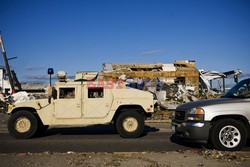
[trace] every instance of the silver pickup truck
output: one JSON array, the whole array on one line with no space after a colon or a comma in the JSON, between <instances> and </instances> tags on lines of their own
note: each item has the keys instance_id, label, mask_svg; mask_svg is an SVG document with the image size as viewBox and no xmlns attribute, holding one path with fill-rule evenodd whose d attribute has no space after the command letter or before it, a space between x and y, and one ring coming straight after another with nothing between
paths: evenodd
<instances>
[{"instance_id":1,"label":"silver pickup truck","mask_svg":"<svg viewBox=\"0 0 250 167\"><path fill-rule=\"evenodd\" d=\"M228 151L240 150L244 147L250 134L250 78L241 81L227 92L222 98L216 99L205 100L187 103L182 105L178 106L176 110L175 115L172 121L172 128L177 136L190 141L201 142L206 142L211 143L213 147L219 150L230 150Z\"/></svg>"}]
</instances>

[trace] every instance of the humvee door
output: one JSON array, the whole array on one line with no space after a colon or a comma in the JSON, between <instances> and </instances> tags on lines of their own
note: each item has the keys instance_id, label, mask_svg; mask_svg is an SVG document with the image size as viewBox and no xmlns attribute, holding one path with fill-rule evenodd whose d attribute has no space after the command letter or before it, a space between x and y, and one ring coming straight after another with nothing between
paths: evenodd
<instances>
[{"instance_id":1,"label":"humvee door","mask_svg":"<svg viewBox=\"0 0 250 167\"><path fill-rule=\"evenodd\" d=\"M58 91L57 97L58 97L55 101L55 117L58 118L80 118L82 117L82 113L81 94L81 87L80 85L78 86L70 86L60 87Z\"/></svg>"}]
</instances>

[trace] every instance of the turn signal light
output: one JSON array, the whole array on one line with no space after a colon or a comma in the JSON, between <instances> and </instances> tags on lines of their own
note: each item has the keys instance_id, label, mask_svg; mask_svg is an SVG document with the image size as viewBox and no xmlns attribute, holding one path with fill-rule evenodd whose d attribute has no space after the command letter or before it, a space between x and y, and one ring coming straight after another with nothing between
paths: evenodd
<instances>
[{"instance_id":1,"label":"turn signal light","mask_svg":"<svg viewBox=\"0 0 250 167\"><path fill-rule=\"evenodd\" d=\"M201 108L197 108L196 110L196 114L204 114L204 110Z\"/></svg>"}]
</instances>

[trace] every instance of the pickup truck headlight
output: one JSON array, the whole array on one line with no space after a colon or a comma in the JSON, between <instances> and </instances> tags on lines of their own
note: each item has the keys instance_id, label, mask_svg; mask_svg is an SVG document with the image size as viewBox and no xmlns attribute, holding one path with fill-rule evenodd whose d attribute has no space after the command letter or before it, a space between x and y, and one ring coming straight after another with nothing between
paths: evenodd
<instances>
[{"instance_id":1,"label":"pickup truck headlight","mask_svg":"<svg viewBox=\"0 0 250 167\"><path fill-rule=\"evenodd\" d=\"M194 108L189 111L187 116L187 120L192 121L204 121L204 115L205 113L203 109L201 108Z\"/></svg>"}]
</instances>

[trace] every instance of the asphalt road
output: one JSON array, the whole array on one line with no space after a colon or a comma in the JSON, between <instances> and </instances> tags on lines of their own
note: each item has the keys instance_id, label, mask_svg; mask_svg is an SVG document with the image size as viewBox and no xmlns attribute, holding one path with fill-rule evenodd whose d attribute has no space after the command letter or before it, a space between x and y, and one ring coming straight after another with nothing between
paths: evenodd
<instances>
[{"instance_id":1,"label":"asphalt road","mask_svg":"<svg viewBox=\"0 0 250 167\"><path fill-rule=\"evenodd\" d=\"M193 147L202 148L201 146L192 145L192 144L188 147L174 143L173 139L177 141L172 135L170 124L163 123L165 124L148 124L145 128L143 136L139 138L133 139L125 139L120 137L119 134L116 134L112 125L102 125L87 127L82 127L78 128L74 127L60 128L50 128L44 136L30 139L22 140L17 140L12 138L4 128L4 126L0 127L0 153L32 152L43 152L47 151L54 152L66 152L70 151L79 152L134 152L141 151L139 152L148 151L168 151L172 150L185 149Z\"/></svg>"},{"instance_id":2,"label":"asphalt road","mask_svg":"<svg viewBox=\"0 0 250 167\"><path fill-rule=\"evenodd\" d=\"M143 136L139 138L135 139L125 139L120 137L119 134L116 134L112 125L102 125L86 127L74 127L60 128L56 127L48 129L48 130L44 136L35 138L23 140L17 140L11 137L8 133L7 129L6 124L0 124L0 153L11 153L30 152L34 153L50 151L51 152L66 152L70 151L77 152L134 152L155 151L159 152L164 151L183 150L194 149L204 149L207 147L205 145L190 143L184 141L174 136L171 130L169 123L148 123L145 128ZM250 145L248 141L248 146L243 150L250 150Z\"/></svg>"}]
</instances>

